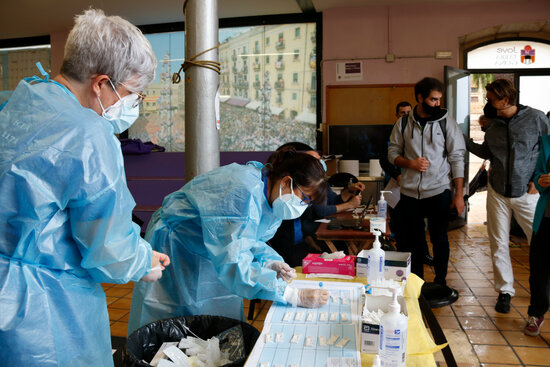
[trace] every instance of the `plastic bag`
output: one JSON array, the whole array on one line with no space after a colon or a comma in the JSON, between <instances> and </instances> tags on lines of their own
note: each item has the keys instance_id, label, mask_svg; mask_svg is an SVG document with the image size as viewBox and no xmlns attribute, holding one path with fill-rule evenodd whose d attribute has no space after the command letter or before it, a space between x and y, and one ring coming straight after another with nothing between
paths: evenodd
<instances>
[{"instance_id":1,"label":"plastic bag","mask_svg":"<svg viewBox=\"0 0 550 367\"><path fill-rule=\"evenodd\" d=\"M192 336L187 329L188 328L199 337L205 340L217 336L220 340L220 350L224 351L235 346L242 349L231 355L242 358L224 366L243 366L260 333L252 326L244 322L219 316L199 315L201 316L188 316L155 321L136 330L128 337L124 352L124 366L150 367L149 363L152 359L163 342L179 342L183 337ZM237 337L241 337L244 342L242 347L238 347ZM240 332L231 328L239 325L241 328Z\"/></svg>"}]
</instances>

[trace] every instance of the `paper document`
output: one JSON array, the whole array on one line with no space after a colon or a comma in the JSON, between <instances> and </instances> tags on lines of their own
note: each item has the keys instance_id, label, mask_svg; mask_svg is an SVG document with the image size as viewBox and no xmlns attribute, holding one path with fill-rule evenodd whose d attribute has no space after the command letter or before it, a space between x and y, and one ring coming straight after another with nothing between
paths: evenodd
<instances>
[{"instance_id":1,"label":"paper document","mask_svg":"<svg viewBox=\"0 0 550 367\"><path fill-rule=\"evenodd\" d=\"M387 202L387 203L391 208L395 208L400 199L400 187L395 179L391 178L384 190L391 192L389 193L385 193L384 197Z\"/></svg>"}]
</instances>

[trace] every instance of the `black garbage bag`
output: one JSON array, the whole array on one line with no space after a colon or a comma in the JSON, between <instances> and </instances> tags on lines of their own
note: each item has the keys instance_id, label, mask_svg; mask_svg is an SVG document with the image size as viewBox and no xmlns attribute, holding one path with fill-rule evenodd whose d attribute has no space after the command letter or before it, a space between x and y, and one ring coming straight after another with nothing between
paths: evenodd
<instances>
[{"instance_id":1,"label":"black garbage bag","mask_svg":"<svg viewBox=\"0 0 550 367\"><path fill-rule=\"evenodd\" d=\"M233 345L224 345L232 342L225 343L225 341L234 340L233 336L237 333L235 326L240 326L244 342L244 352L240 359L224 367L235 367L244 365L246 359L252 350L260 333L251 325L241 321L219 316L199 315L172 318L156 321L146 325L136 330L128 337L123 353L124 366L131 367L147 367L163 342L178 342L183 338L194 335L189 332L187 327L197 336L205 340L217 336L220 340L220 349L235 349Z\"/></svg>"}]
</instances>

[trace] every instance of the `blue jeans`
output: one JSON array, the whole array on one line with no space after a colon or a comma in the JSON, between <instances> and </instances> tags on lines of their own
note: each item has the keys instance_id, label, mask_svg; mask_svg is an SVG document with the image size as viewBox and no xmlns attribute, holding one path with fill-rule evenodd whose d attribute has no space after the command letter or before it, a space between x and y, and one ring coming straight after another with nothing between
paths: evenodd
<instances>
[{"instance_id":1,"label":"blue jeans","mask_svg":"<svg viewBox=\"0 0 550 367\"><path fill-rule=\"evenodd\" d=\"M450 190L445 190L444 192L433 197L422 199L417 199L401 194L401 198L396 208L399 213L399 230L397 234L397 241L401 250L411 252L411 272L423 279L423 259L425 254L424 245L426 241L424 227L424 219L427 218L431 242L433 246L433 252L435 276L434 282L442 285L446 285L446 279L449 255L449 245L447 231L451 201L451 197Z\"/></svg>"}]
</instances>

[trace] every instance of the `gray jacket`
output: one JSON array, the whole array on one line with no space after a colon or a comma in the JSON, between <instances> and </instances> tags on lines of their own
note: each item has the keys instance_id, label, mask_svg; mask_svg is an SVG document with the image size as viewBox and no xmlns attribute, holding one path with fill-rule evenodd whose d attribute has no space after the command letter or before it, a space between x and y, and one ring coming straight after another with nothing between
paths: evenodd
<instances>
[{"instance_id":1,"label":"gray jacket","mask_svg":"<svg viewBox=\"0 0 550 367\"><path fill-rule=\"evenodd\" d=\"M414 113L408 114L408 119L403 135L401 126L403 118L399 119L394 126L390 138L390 146L388 150L388 159L393 165L397 157L402 156L410 161L420 157L425 157L431 164L425 172L420 172L413 169L403 168L401 173L400 190L405 195L419 199L429 198L439 194L446 190L451 188L451 174L453 179L464 177L464 164L465 146L462 133L455 120L446 113L434 121L428 121L423 130L419 122L414 119ZM446 137L444 137L439 121L446 119Z\"/></svg>"},{"instance_id":2,"label":"gray jacket","mask_svg":"<svg viewBox=\"0 0 550 367\"><path fill-rule=\"evenodd\" d=\"M548 119L543 112L527 106L518 105L518 113L507 123L499 118L492 119L486 131L483 144L475 144L471 138L466 142L468 150L479 157L490 160L489 183L496 192L506 197L520 197L528 191L528 183L532 181L539 152L539 142L541 136L549 134L550 128Z\"/></svg>"}]
</instances>

